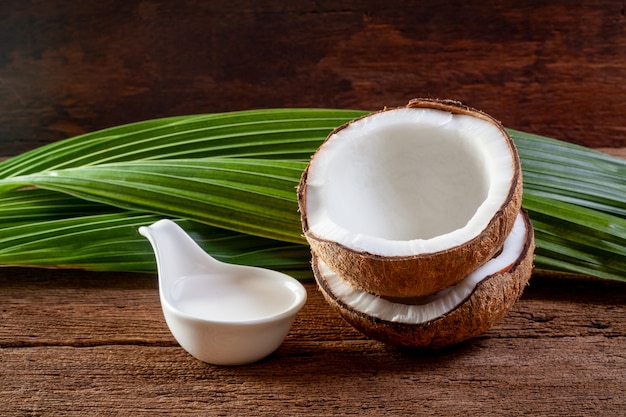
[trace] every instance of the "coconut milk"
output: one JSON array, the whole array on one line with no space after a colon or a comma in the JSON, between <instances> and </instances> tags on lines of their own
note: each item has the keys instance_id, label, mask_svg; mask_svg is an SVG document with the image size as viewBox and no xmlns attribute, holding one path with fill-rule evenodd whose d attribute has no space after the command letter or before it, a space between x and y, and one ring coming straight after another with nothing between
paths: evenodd
<instances>
[{"instance_id":1,"label":"coconut milk","mask_svg":"<svg viewBox=\"0 0 626 417\"><path fill-rule=\"evenodd\" d=\"M170 290L171 299L179 310L185 313L202 319L229 322L255 320L273 316L286 310L295 302L295 294L285 283L267 279L242 276L230 276L207 274L201 274L182 277L176 280Z\"/></svg>"}]
</instances>

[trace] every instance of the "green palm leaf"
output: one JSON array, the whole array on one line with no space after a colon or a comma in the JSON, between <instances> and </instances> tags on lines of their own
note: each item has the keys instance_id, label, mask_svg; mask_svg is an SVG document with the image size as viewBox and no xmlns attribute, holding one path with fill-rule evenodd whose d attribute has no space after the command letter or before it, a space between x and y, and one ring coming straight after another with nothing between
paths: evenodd
<instances>
[{"instance_id":1,"label":"green palm leaf","mask_svg":"<svg viewBox=\"0 0 626 417\"><path fill-rule=\"evenodd\" d=\"M522 163L525 191L551 199L570 203L626 218L626 161L590 149L544 137L511 130L510 132L515 141Z\"/></svg>"},{"instance_id":2,"label":"green palm leaf","mask_svg":"<svg viewBox=\"0 0 626 417\"><path fill-rule=\"evenodd\" d=\"M609 279L626 280L624 273L626 269L626 220L609 214L540 196L526 191L523 202L531 217L538 245L536 251L536 266L545 269L587 274Z\"/></svg>"},{"instance_id":3,"label":"green palm leaf","mask_svg":"<svg viewBox=\"0 0 626 417\"><path fill-rule=\"evenodd\" d=\"M315 109L273 109L175 117L146 121L112 128L67 139L35 149L0 163L0 178L35 173L48 170L87 166L105 163L139 160L201 158L218 156L308 160L311 154L332 129L366 112L360 111Z\"/></svg>"},{"instance_id":4,"label":"green palm leaf","mask_svg":"<svg viewBox=\"0 0 626 417\"><path fill-rule=\"evenodd\" d=\"M203 159L179 160L139 161L65 169L9 178L0 181L0 192L24 186L34 186L44 189L59 191L77 197L122 208L156 213L174 217L181 217L244 233L297 243L303 243L295 195L295 187L305 166L306 162L228 158L201 158Z\"/></svg>"},{"instance_id":5,"label":"green palm leaf","mask_svg":"<svg viewBox=\"0 0 626 417\"><path fill-rule=\"evenodd\" d=\"M301 237L295 197L295 187L307 160L333 128L366 112L338 110L279 109L181 117L142 122L85 135L48 145L0 163L0 264L73 265L88 269L152 270L153 260L149 246L136 233L136 228L163 216L178 218L189 228L200 228L206 233L222 233L221 237L197 238L213 242L209 251L238 262L308 272L308 251ZM543 137L510 130L520 153L524 177L524 205L529 211L536 231L537 245L536 266L543 269L589 274L605 278L623 280L626 267L626 214L626 161L578 146Z\"/></svg>"},{"instance_id":6,"label":"green palm leaf","mask_svg":"<svg viewBox=\"0 0 626 417\"><path fill-rule=\"evenodd\" d=\"M14 200L14 210L21 205L24 211L34 213L29 222L4 223L0 235L0 265L25 265L55 267L143 272L156 272L156 266L153 251L145 239L138 234L137 227L150 225L162 217L156 215L116 209L103 205L86 202L84 206L96 213L98 207L102 213L81 215L74 213L66 217L57 215L65 210L69 212L79 202L62 194L41 190L30 190ZM236 232L178 218L178 223L208 252L221 261L245 265L252 265L277 269L303 279L311 277L308 246L300 244L292 244ZM34 209L42 201L50 214ZM0 210L0 218L4 219L6 213Z\"/></svg>"}]
</instances>

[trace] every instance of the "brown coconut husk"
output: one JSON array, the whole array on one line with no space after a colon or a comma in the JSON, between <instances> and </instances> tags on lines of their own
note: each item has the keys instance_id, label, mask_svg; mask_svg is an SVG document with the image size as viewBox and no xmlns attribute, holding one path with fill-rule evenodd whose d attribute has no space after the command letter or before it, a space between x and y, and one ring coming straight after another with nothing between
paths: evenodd
<instances>
[{"instance_id":1,"label":"brown coconut husk","mask_svg":"<svg viewBox=\"0 0 626 417\"><path fill-rule=\"evenodd\" d=\"M438 292L455 284L494 256L501 247L506 237L510 232L521 207L522 197L522 173L520 161L514 142L499 121L484 113L451 100L414 99L405 107L412 108L430 108L457 114L469 115L490 122L499 129L507 142L514 162L514 175L507 198L482 232L475 237L462 244L443 251L409 256L383 256L355 250L333 241L327 240L310 232L307 219L306 192L307 177L311 164L303 172L298 189L298 200L303 231L313 253L318 256L333 270L355 285L374 294L400 298L425 296ZM327 141L338 131L349 127L353 121L335 129L328 137Z\"/></svg>"},{"instance_id":2,"label":"brown coconut husk","mask_svg":"<svg viewBox=\"0 0 626 417\"><path fill-rule=\"evenodd\" d=\"M348 323L368 337L387 344L411 348L438 348L459 343L482 334L489 329L503 317L520 297L531 275L533 263L534 235L527 213L523 212L527 233L524 246L518 258L507 269L484 278L466 299L451 311L435 319L419 324L393 322L376 318L354 309L332 293L318 265L319 258L314 256L313 269L319 288L327 301Z\"/></svg>"}]
</instances>

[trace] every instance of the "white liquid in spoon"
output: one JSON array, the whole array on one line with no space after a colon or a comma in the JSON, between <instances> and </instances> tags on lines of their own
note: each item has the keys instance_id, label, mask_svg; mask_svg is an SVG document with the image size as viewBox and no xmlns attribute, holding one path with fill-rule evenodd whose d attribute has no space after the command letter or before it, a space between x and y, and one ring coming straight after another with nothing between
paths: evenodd
<instances>
[{"instance_id":1,"label":"white liquid in spoon","mask_svg":"<svg viewBox=\"0 0 626 417\"><path fill-rule=\"evenodd\" d=\"M252 277L242 277L223 275L202 274L182 277L176 280L170 290L170 299L177 309L192 316L208 320L231 321L257 320L278 314L288 309L294 303L296 296L286 283L268 279Z\"/></svg>"}]
</instances>

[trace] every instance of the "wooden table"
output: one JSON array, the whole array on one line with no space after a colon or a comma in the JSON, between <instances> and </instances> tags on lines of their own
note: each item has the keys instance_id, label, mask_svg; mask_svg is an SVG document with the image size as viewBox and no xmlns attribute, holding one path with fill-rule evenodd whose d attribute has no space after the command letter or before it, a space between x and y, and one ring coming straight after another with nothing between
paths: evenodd
<instances>
[{"instance_id":1,"label":"wooden table","mask_svg":"<svg viewBox=\"0 0 626 417\"><path fill-rule=\"evenodd\" d=\"M626 288L625 284L557 276L534 276L523 297L500 323L482 336L461 345L433 352L412 352L389 347L361 336L334 313L312 283L306 284L309 298L282 347L263 361L242 367L217 367L197 361L176 344L162 317L155 276L117 273L93 273L10 268L0 270L2 301L0 336L0 394L2 415L262 415L515 415L570 416L581 415L623 416L626 405L623 389L626 379Z\"/></svg>"},{"instance_id":2,"label":"wooden table","mask_svg":"<svg viewBox=\"0 0 626 417\"><path fill-rule=\"evenodd\" d=\"M626 20L622 2L599 0L574 3L568 0L511 2L503 1L331 1L307 2L218 0L214 1L108 0L97 2L29 2L7 0L0 7L0 156L7 157L65 137L124 123L172 115L274 107L330 107L372 109L403 104L413 97L425 96L456 99L494 115L508 127L558 138L624 156L626 148ZM534 275L521 300L503 320L482 336L461 345L434 352L407 352L366 339L340 319L327 305L313 283L306 284L310 297L283 345L267 359L244 367L218 367L201 363L182 351L170 334L160 312L155 276L149 275L0 267L0 416L99 415L399 415L626 416L626 284L556 275Z\"/></svg>"}]
</instances>

